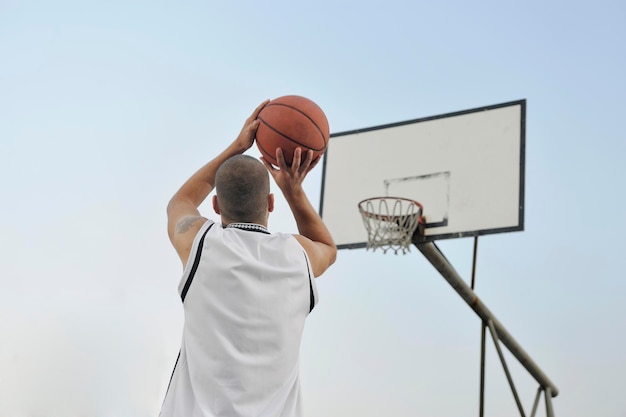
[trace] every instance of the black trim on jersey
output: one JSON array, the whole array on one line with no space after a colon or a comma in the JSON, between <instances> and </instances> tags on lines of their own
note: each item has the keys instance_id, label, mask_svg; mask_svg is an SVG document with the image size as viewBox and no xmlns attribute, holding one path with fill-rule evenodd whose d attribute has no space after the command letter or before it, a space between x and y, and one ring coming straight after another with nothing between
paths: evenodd
<instances>
[{"instance_id":1,"label":"black trim on jersey","mask_svg":"<svg viewBox=\"0 0 626 417\"><path fill-rule=\"evenodd\" d=\"M222 227L224 228L236 228L236 229L249 231L258 232L266 234L271 234L267 229L266 227L258 224L248 223L231 223Z\"/></svg>"},{"instance_id":2,"label":"black trim on jersey","mask_svg":"<svg viewBox=\"0 0 626 417\"><path fill-rule=\"evenodd\" d=\"M308 259L305 252L305 259L307 266L307 270L309 279L310 297L310 306L309 313L312 311L315 305L315 300L312 286L312 282L308 260Z\"/></svg>"},{"instance_id":3,"label":"black trim on jersey","mask_svg":"<svg viewBox=\"0 0 626 417\"><path fill-rule=\"evenodd\" d=\"M200 259L204 241L206 235L211 228L215 223L214 223L209 226L200 239L192 267L189 276L183 288L181 296L183 303L199 264ZM181 352L180 349L174 366L172 372L168 385L165 396L164 403L167 396L180 358Z\"/></svg>"},{"instance_id":4,"label":"black trim on jersey","mask_svg":"<svg viewBox=\"0 0 626 417\"><path fill-rule=\"evenodd\" d=\"M174 366L172 372L168 385L163 403L164 404L171 385L176 368L180 358L181 351L179 349L179 352Z\"/></svg>"},{"instance_id":5,"label":"black trim on jersey","mask_svg":"<svg viewBox=\"0 0 626 417\"><path fill-rule=\"evenodd\" d=\"M202 252L203 245L205 237L208 232L213 226L216 223L212 223L207 229L202 236L198 244L198 247L196 253L195 259L188 277L186 281L181 294L181 298L184 303L185 298L196 272L199 265L200 260Z\"/></svg>"}]
</instances>

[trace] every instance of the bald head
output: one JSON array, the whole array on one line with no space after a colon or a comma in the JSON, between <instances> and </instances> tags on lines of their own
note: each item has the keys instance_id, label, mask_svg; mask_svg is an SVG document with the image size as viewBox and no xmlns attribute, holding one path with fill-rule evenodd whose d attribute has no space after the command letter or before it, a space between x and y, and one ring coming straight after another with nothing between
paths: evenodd
<instances>
[{"instance_id":1,"label":"bald head","mask_svg":"<svg viewBox=\"0 0 626 417\"><path fill-rule=\"evenodd\" d=\"M216 172L215 185L218 205L222 219L231 222L240 222L266 224L268 211L268 196L270 191L269 174L263 164L255 158L245 155L237 155L230 158L222 164Z\"/></svg>"}]
</instances>

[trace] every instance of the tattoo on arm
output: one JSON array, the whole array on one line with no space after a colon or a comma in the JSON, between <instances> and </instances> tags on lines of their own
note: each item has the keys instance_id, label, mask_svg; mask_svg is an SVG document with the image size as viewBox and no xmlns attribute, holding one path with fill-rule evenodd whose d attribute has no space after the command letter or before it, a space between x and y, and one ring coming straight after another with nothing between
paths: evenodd
<instances>
[{"instance_id":1,"label":"tattoo on arm","mask_svg":"<svg viewBox=\"0 0 626 417\"><path fill-rule=\"evenodd\" d=\"M188 231L201 217L185 217L178 222L176 226L176 233L184 233Z\"/></svg>"}]
</instances>

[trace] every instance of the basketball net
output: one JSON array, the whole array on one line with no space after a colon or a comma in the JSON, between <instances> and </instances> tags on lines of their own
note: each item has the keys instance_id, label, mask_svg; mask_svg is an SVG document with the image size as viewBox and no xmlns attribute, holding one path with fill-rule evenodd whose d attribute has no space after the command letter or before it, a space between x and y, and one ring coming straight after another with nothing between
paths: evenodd
<instances>
[{"instance_id":1,"label":"basketball net","mask_svg":"<svg viewBox=\"0 0 626 417\"><path fill-rule=\"evenodd\" d=\"M368 236L367 249L375 250L381 248L384 253L392 249L396 255L400 250L404 254L410 251L410 246L412 242L412 238L422 219L422 205L416 201L397 197L376 197L361 201L358 205Z\"/></svg>"}]
</instances>

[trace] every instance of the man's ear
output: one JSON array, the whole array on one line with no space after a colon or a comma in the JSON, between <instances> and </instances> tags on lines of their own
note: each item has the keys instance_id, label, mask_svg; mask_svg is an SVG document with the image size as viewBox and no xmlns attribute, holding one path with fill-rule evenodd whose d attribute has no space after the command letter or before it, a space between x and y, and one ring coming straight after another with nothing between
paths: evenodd
<instances>
[{"instance_id":1,"label":"man's ear","mask_svg":"<svg viewBox=\"0 0 626 417\"><path fill-rule=\"evenodd\" d=\"M217 195L214 195L212 198L212 205L214 210L216 214L221 215L218 202Z\"/></svg>"},{"instance_id":2,"label":"man's ear","mask_svg":"<svg viewBox=\"0 0 626 417\"><path fill-rule=\"evenodd\" d=\"M271 193L269 194L268 195L268 212L272 212L274 209L274 195L275 194Z\"/></svg>"}]
</instances>

